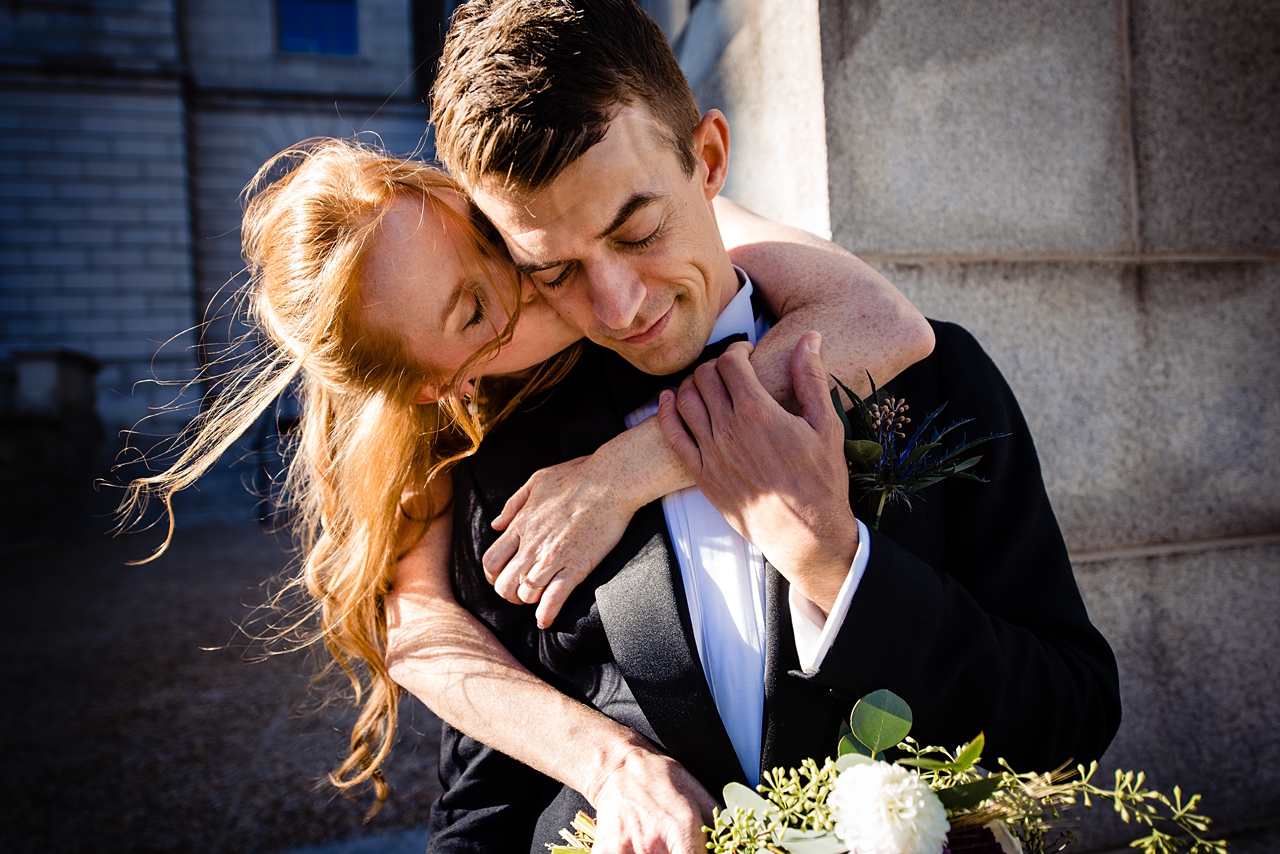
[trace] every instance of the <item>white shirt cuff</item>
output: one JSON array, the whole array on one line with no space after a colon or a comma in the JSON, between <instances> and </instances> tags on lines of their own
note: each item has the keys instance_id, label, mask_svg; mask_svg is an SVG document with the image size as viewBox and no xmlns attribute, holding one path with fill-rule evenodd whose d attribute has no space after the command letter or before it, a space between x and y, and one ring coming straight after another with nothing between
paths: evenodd
<instances>
[{"instance_id":1,"label":"white shirt cuff","mask_svg":"<svg viewBox=\"0 0 1280 854\"><path fill-rule=\"evenodd\" d=\"M824 616L821 609L798 593L795 587L790 588L789 603L797 652L802 670L807 674L816 673L845 619L853 597L868 564L870 552L870 540L868 530L861 520L857 520L859 544L852 564L829 615Z\"/></svg>"}]
</instances>

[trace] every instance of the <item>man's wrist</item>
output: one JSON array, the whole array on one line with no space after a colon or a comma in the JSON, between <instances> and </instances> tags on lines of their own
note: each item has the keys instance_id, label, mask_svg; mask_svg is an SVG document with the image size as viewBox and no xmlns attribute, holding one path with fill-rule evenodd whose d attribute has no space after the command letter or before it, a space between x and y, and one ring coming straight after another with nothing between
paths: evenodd
<instances>
[{"instance_id":1,"label":"man's wrist","mask_svg":"<svg viewBox=\"0 0 1280 854\"><path fill-rule=\"evenodd\" d=\"M846 524L841 524L837 530L829 530L820 534L819 545L820 549L802 583L798 587L801 594L820 609L825 616L829 614L845 582L858 551L860 540L857 520L850 514Z\"/></svg>"}]
</instances>

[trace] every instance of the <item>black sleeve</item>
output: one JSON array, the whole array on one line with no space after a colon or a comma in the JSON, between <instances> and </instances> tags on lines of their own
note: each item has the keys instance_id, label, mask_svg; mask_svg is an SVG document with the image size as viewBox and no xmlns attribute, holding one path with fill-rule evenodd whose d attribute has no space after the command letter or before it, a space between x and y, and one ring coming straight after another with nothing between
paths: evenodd
<instances>
[{"instance_id":1,"label":"black sleeve","mask_svg":"<svg viewBox=\"0 0 1280 854\"><path fill-rule=\"evenodd\" d=\"M1011 390L989 357L966 331L951 324L935 324L939 348L905 385L929 403L948 402L942 422L973 416L969 436L1000 432L1011 434L982 447L983 459L976 470L990 483L947 481L926 491L933 531L913 533L927 542L924 546L872 532L870 560L844 622L813 680L852 698L885 687L902 696L913 708L915 739L952 748L984 731L986 765L1003 756L1018 770L1047 771L1068 760L1087 762L1102 755L1121 722L1118 671L1111 648L1089 619L1074 578L1067 551L1047 497L1032 438ZM908 399L917 418L929 411Z\"/></svg>"},{"instance_id":2,"label":"black sleeve","mask_svg":"<svg viewBox=\"0 0 1280 854\"><path fill-rule=\"evenodd\" d=\"M429 836L427 854L486 854L498 851L524 852L530 849L539 816L561 791L561 784L444 724L441 738L440 777L443 793L432 806L428 828Z\"/></svg>"}]
</instances>

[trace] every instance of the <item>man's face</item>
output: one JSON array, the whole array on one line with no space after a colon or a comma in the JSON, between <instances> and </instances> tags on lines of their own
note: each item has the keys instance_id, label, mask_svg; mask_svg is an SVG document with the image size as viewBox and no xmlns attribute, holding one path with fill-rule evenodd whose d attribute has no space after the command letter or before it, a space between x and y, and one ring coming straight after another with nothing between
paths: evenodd
<instances>
[{"instance_id":1,"label":"man's face","mask_svg":"<svg viewBox=\"0 0 1280 854\"><path fill-rule=\"evenodd\" d=\"M623 107L611 123L605 138L570 165L547 187L530 195L505 191L496 180L473 188L473 198L502 234L519 269L529 274L545 297L562 316L596 343L614 350L642 370L656 374L672 373L691 363L704 348L718 315L737 290L737 281L717 229L711 201L723 184L727 162L727 126L719 113L708 113L695 134L696 170L687 177L671 144L660 135L661 128L644 107Z\"/></svg>"}]
</instances>

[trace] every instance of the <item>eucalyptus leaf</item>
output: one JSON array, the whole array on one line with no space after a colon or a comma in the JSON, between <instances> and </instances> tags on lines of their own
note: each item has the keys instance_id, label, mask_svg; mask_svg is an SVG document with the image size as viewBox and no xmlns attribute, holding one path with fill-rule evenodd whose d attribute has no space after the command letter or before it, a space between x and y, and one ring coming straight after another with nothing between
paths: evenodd
<instances>
[{"instance_id":1,"label":"eucalyptus leaf","mask_svg":"<svg viewBox=\"0 0 1280 854\"><path fill-rule=\"evenodd\" d=\"M898 759L895 764L929 770L948 770L952 768L955 763L946 761L919 757L911 758Z\"/></svg>"},{"instance_id":2,"label":"eucalyptus leaf","mask_svg":"<svg viewBox=\"0 0 1280 854\"><path fill-rule=\"evenodd\" d=\"M911 732L912 714L910 707L901 697L886 689L881 689L865 696L855 704L850 719L850 724L855 738L874 753L878 753L901 742Z\"/></svg>"},{"instance_id":3,"label":"eucalyptus leaf","mask_svg":"<svg viewBox=\"0 0 1280 854\"><path fill-rule=\"evenodd\" d=\"M954 770L958 773L968 770L980 761L985 744L985 733L979 733L958 755L954 763Z\"/></svg>"},{"instance_id":4,"label":"eucalyptus leaf","mask_svg":"<svg viewBox=\"0 0 1280 854\"><path fill-rule=\"evenodd\" d=\"M879 462L884 452L882 445L870 440L846 440L844 444L845 454L849 460L864 468L872 468Z\"/></svg>"},{"instance_id":5,"label":"eucalyptus leaf","mask_svg":"<svg viewBox=\"0 0 1280 854\"><path fill-rule=\"evenodd\" d=\"M945 808L954 811L966 809L976 805L989 798L999 789L1002 781L1000 776L990 777L937 791L937 795Z\"/></svg>"},{"instance_id":6,"label":"eucalyptus leaf","mask_svg":"<svg viewBox=\"0 0 1280 854\"><path fill-rule=\"evenodd\" d=\"M787 828L778 843L790 854L842 854L849 851L849 847L843 842L832 831L806 831Z\"/></svg>"},{"instance_id":7,"label":"eucalyptus leaf","mask_svg":"<svg viewBox=\"0 0 1280 854\"><path fill-rule=\"evenodd\" d=\"M967 459L957 464L949 470L953 473L959 473L971 468L979 462L982 458L982 456L976 456Z\"/></svg>"},{"instance_id":8,"label":"eucalyptus leaf","mask_svg":"<svg viewBox=\"0 0 1280 854\"><path fill-rule=\"evenodd\" d=\"M847 770L855 765L868 764L874 764L875 760L869 756L862 753L847 753L840 756L836 761L835 765L838 773Z\"/></svg>"},{"instance_id":9,"label":"eucalyptus leaf","mask_svg":"<svg viewBox=\"0 0 1280 854\"><path fill-rule=\"evenodd\" d=\"M850 734L842 736L838 746L838 756L841 757L848 755L862 756L868 758L872 757L871 751L865 746L860 743Z\"/></svg>"},{"instance_id":10,"label":"eucalyptus leaf","mask_svg":"<svg viewBox=\"0 0 1280 854\"><path fill-rule=\"evenodd\" d=\"M753 810L757 818L763 819L770 809L770 805L768 801L750 788L739 783L732 782L723 787L723 798L727 808L731 811L736 808L741 808L745 810Z\"/></svg>"}]
</instances>

